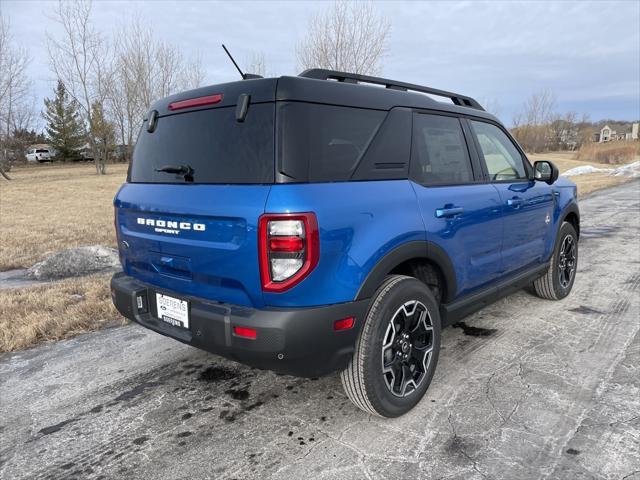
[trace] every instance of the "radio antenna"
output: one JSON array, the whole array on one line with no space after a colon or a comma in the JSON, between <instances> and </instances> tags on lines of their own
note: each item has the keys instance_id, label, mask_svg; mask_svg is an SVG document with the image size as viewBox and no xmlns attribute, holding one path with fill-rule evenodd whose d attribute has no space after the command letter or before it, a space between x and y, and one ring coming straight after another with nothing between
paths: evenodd
<instances>
[{"instance_id":1,"label":"radio antenna","mask_svg":"<svg viewBox=\"0 0 640 480\"><path fill-rule=\"evenodd\" d=\"M232 62L235 67L238 71L243 79L246 79L246 77L228 50L224 44L222 44L222 47Z\"/></svg>"}]
</instances>

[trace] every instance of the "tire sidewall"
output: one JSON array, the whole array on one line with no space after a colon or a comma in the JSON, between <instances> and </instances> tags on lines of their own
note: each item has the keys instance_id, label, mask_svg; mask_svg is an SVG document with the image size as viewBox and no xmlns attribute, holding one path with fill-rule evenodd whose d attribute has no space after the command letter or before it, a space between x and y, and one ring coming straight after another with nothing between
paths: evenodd
<instances>
[{"instance_id":1,"label":"tire sidewall","mask_svg":"<svg viewBox=\"0 0 640 480\"><path fill-rule=\"evenodd\" d=\"M364 366L365 383L370 401L376 411L387 417L396 417L405 413L415 406L423 397L431 382L436 368L440 349L441 325L438 305L433 295L423 283L413 278L408 277L399 281L386 293L374 312L370 310L367 316L367 322L373 322L368 340L369 344L368 353L365 359ZM433 328L433 349L426 375L417 389L405 398L397 397L390 392L383 378L381 360L383 341L390 319L405 302L417 300L423 303L427 309L430 316ZM372 308L375 303L376 295L372 304Z\"/></svg>"},{"instance_id":2,"label":"tire sidewall","mask_svg":"<svg viewBox=\"0 0 640 480\"><path fill-rule=\"evenodd\" d=\"M579 248L577 234L574 227L568 222L564 222L560 229L556 245L553 253L554 257L552 276L553 286L557 299L565 298L571 291L576 278L579 258ZM576 248L576 262L575 269L569 284L566 288L563 288L560 283L558 272L558 266L561 248L564 240L568 235L572 235Z\"/></svg>"}]
</instances>

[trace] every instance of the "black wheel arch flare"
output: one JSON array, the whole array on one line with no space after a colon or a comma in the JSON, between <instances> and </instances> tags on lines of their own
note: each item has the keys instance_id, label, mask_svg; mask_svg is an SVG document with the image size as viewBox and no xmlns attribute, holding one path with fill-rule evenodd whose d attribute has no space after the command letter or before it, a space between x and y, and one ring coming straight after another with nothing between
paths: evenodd
<instances>
[{"instance_id":1,"label":"black wheel arch flare","mask_svg":"<svg viewBox=\"0 0 640 480\"><path fill-rule=\"evenodd\" d=\"M356 296L355 300L362 300L372 297L376 290L382 283L387 275L397 266L409 260L427 260L436 265L441 271L446 288L445 289L446 294L443 299L443 303L451 302L455 297L457 289L457 282L453 265L449 257L443 249L435 243L428 241L410 241L395 248L382 257L369 273L360 288Z\"/></svg>"}]
</instances>

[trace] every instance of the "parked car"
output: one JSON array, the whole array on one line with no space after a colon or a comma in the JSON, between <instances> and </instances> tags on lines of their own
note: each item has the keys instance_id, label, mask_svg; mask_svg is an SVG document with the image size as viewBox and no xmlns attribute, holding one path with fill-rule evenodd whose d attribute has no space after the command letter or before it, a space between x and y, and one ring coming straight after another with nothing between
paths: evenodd
<instances>
[{"instance_id":1,"label":"parked car","mask_svg":"<svg viewBox=\"0 0 640 480\"><path fill-rule=\"evenodd\" d=\"M55 150L51 148L45 147L39 148L30 148L26 154L26 158L28 162L36 162L40 163L45 162L50 162L54 160L55 154Z\"/></svg>"},{"instance_id":2,"label":"parked car","mask_svg":"<svg viewBox=\"0 0 640 480\"><path fill-rule=\"evenodd\" d=\"M126 181L115 197L115 222L123 271L111 279L112 302L123 316L164 335L248 365L311 378L339 370L346 394L362 411L386 417L402 416L420 401L432 380L440 350L441 328L516 290L530 285L540 297L556 301L568 295L575 280L580 226L576 188L550 161L531 163L505 127L472 97L376 77L313 69L294 77L243 80L181 93L156 102L145 119Z\"/></svg>"}]
</instances>

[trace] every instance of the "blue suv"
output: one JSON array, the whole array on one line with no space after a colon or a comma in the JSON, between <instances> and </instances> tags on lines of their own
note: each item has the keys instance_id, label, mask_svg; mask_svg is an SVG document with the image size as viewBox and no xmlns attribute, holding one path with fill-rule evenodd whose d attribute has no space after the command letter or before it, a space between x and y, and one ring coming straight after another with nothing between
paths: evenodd
<instances>
[{"instance_id":1,"label":"blue suv","mask_svg":"<svg viewBox=\"0 0 640 480\"><path fill-rule=\"evenodd\" d=\"M557 300L569 294L575 278L580 227L575 185L561 177L552 162L531 163L503 125L468 96L375 77L314 69L295 77L255 78L188 91L156 102L143 122L126 182L115 196L115 221L122 269L111 281L112 300L122 315L152 330L185 343L248 365L309 378L339 370L347 396L365 412L394 418L408 411L421 399L431 382L439 355L441 328L518 289L531 286L540 297Z\"/></svg>"}]
</instances>

